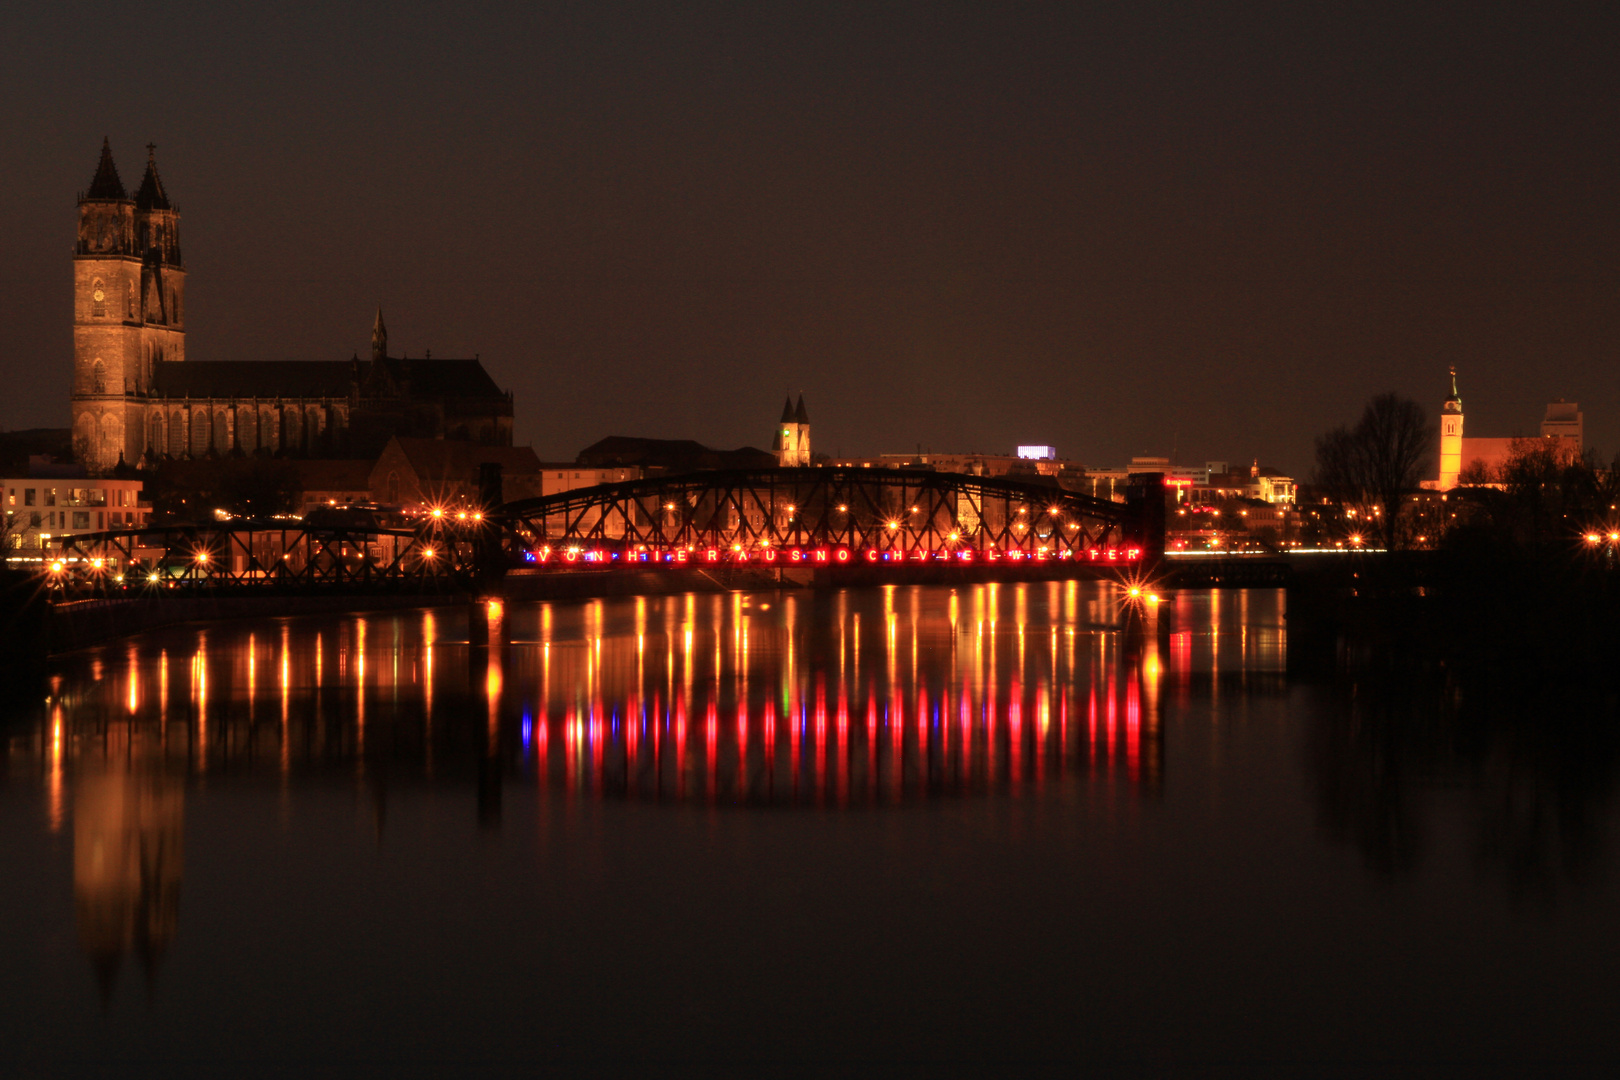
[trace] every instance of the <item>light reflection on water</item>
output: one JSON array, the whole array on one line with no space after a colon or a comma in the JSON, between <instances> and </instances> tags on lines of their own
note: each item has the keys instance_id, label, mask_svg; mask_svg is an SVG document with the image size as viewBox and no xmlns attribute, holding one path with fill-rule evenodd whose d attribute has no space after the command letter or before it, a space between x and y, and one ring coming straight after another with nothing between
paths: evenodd
<instances>
[{"instance_id":1,"label":"light reflection on water","mask_svg":"<svg viewBox=\"0 0 1620 1080\"><path fill-rule=\"evenodd\" d=\"M1613 1057L1616 892L1611 868L1620 739L1609 722L1571 725L1556 699L1501 703L1437 671L1285 679L1284 598L1274 591L1180 593L1168 610L1132 622L1106 586L1076 583L622 599L504 608L505 647L469 648L466 608L176 628L59 660L48 676L50 698L12 708L1 764L0 986L10 1003L0 1033L29 1076L161 1060L388 1061L419 1057L423 1075L455 1074L473 1040L495 1060L622 1054L628 1016L645 1052L767 1060L905 1056L923 1043L955 1062L1030 1055L1121 1060L1379 1060L1389 1046L1417 1060Z\"/></svg>"},{"instance_id":2,"label":"light reflection on water","mask_svg":"<svg viewBox=\"0 0 1620 1080\"><path fill-rule=\"evenodd\" d=\"M1163 706L1201 678L1277 679L1285 661L1282 594L1186 594L1159 610L1125 609L1109 584L1071 582L970 588L890 588L830 593L715 594L508 606L488 612L498 646L472 647L466 608L177 628L62 659L49 677L49 698L35 724L14 727L5 748L9 775L43 779L44 828L71 841L77 935L107 1002L128 956L152 977L179 923L187 791L270 775L365 787L383 774L397 784L446 777L474 790L479 824L500 825L504 789L529 788L550 798L854 808L936 797L1027 791L1088 778L1127 794L1156 795L1164 773Z\"/></svg>"},{"instance_id":3,"label":"light reflection on water","mask_svg":"<svg viewBox=\"0 0 1620 1080\"><path fill-rule=\"evenodd\" d=\"M54 674L46 721L29 737L11 739L11 755L37 753L47 772L51 828L61 828L64 778L78 763L131 761L192 772L363 769L372 758L425 770L479 757L481 784L521 783L575 795L841 806L1044 783L1073 774L1106 778L1152 791L1162 780L1162 696L1183 691L1191 678L1275 678L1285 664L1281 592L1188 593L1160 609L1124 609L1112 584L1069 582L959 588L900 587L828 593L712 594L508 606L491 620L506 646L472 647L464 608L175 629L66 659Z\"/></svg>"}]
</instances>

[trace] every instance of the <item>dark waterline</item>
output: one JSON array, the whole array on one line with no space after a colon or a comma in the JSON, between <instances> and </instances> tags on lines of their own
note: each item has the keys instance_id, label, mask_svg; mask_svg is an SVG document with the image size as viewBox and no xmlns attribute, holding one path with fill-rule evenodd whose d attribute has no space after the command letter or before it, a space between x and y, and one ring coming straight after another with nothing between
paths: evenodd
<instances>
[{"instance_id":1,"label":"dark waterline","mask_svg":"<svg viewBox=\"0 0 1620 1080\"><path fill-rule=\"evenodd\" d=\"M454 609L176 629L61 660L48 676L49 701L13 701L0 787L0 959L9 1007L0 1029L31 1070L111 1061L389 1063L388 1073L469 1061L731 1057L765 1060L1061 1058L1173 1063L1592 1061L1616 1055L1616 891L1610 880L1613 758L1577 748L1582 770L1537 742L1458 726L1457 687L1298 684L1287 677L1285 604L1279 591L1185 593L1141 619L1122 612L1111 586L1073 582L977 588L893 588L818 594L697 595L510 608L506 649L469 648L465 613Z\"/></svg>"}]
</instances>

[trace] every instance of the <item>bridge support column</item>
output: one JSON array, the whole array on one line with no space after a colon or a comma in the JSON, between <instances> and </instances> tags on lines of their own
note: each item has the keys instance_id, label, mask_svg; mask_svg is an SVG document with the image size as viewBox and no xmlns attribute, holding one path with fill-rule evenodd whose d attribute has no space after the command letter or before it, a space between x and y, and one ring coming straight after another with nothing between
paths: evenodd
<instances>
[{"instance_id":1,"label":"bridge support column","mask_svg":"<svg viewBox=\"0 0 1620 1080\"><path fill-rule=\"evenodd\" d=\"M473 600L468 606L468 641L471 648L498 648L506 645L510 642L505 600L498 596L485 596Z\"/></svg>"},{"instance_id":2,"label":"bridge support column","mask_svg":"<svg viewBox=\"0 0 1620 1080\"><path fill-rule=\"evenodd\" d=\"M1128 478L1126 504L1134 524L1126 530L1126 540L1143 548L1142 565L1152 567L1163 560L1166 544L1167 519L1165 478L1163 473L1131 473Z\"/></svg>"}]
</instances>

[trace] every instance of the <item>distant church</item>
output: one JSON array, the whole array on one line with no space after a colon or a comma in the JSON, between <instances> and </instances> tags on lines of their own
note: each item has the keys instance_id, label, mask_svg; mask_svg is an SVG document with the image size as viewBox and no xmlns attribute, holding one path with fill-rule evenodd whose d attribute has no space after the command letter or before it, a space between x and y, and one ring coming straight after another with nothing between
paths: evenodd
<instances>
[{"instance_id":1,"label":"distant church","mask_svg":"<svg viewBox=\"0 0 1620 1080\"><path fill-rule=\"evenodd\" d=\"M790 397L785 399L783 411L773 441L772 450L780 467L799 467L812 465L810 424L801 392L796 409Z\"/></svg>"},{"instance_id":2,"label":"distant church","mask_svg":"<svg viewBox=\"0 0 1620 1080\"><path fill-rule=\"evenodd\" d=\"M1449 491L1463 484L1497 483L1502 468L1510 461L1519 445L1526 441L1521 437L1469 437L1464 435L1464 410L1457 384L1456 370L1453 366L1450 370L1451 393L1444 401L1441 414L1437 480L1423 482L1423 487L1440 491ZM1577 456L1584 450L1584 416L1576 402L1567 402L1561 399L1547 405L1540 431L1542 440L1551 440Z\"/></svg>"},{"instance_id":3,"label":"distant church","mask_svg":"<svg viewBox=\"0 0 1620 1080\"><path fill-rule=\"evenodd\" d=\"M370 358L341 361L187 361L185 354L185 271L179 239L179 213L163 190L151 145L145 174L132 199L126 193L106 140L94 178L78 201L79 223L74 258L74 369L71 403L74 454L92 469L152 465L164 458L265 454L301 457L374 456L391 436L461 439L488 445L511 446L513 403L475 359L398 358L389 356L386 330L380 310L374 324Z\"/></svg>"}]
</instances>

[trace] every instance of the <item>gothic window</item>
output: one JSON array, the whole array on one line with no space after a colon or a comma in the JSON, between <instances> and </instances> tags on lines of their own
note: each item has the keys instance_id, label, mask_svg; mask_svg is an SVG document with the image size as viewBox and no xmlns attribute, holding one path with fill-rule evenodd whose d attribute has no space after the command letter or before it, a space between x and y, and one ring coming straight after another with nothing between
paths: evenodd
<instances>
[{"instance_id":1,"label":"gothic window","mask_svg":"<svg viewBox=\"0 0 1620 1080\"><path fill-rule=\"evenodd\" d=\"M135 319L135 306L134 289L132 283L126 282L126 319Z\"/></svg>"},{"instance_id":2,"label":"gothic window","mask_svg":"<svg viewBox=\"0 0 1620 1080\"><path fill-rule=\"evenodd\" d=\"M92 392L96 394L105 394L105 366L99 358L94 361L92 372Z\"/></svg>"},{"instance_id":3,"label":"gothic window","mask_svg":"<svg viewBox=\"0 0 1620 1080\"><path fill-rule=\"evenodd\" d=\"M103 286L103 282L99 279L94 279L92 287L92 316L96 318L102 318L106 316L105 299L106 295Z\"/></svg>"},{"instance_id":4,"label":"gothic window","mask_svg":"<svg viewBox=\"0 0 1620 1080\"><path fill-rule=\"evenodd\" d=\"M102 417L100 433L102 442L101 449L101 457L104 462L110 465L117 463L124 448L124 432L122 419L116 414L109 414Z\"/></svg>"},{"instance_id":5,"label":"gothic window","mask_svg":"<svg viewBox=\"0 0 1620 1080\"><path fill-rule=\"evenodd\" d=\"M189 451L193 456L202 457L208 452L212 435L210 428L210 411L205 407L200 407L190 412L191 436Z\"/></svg>"}]
</instances>

